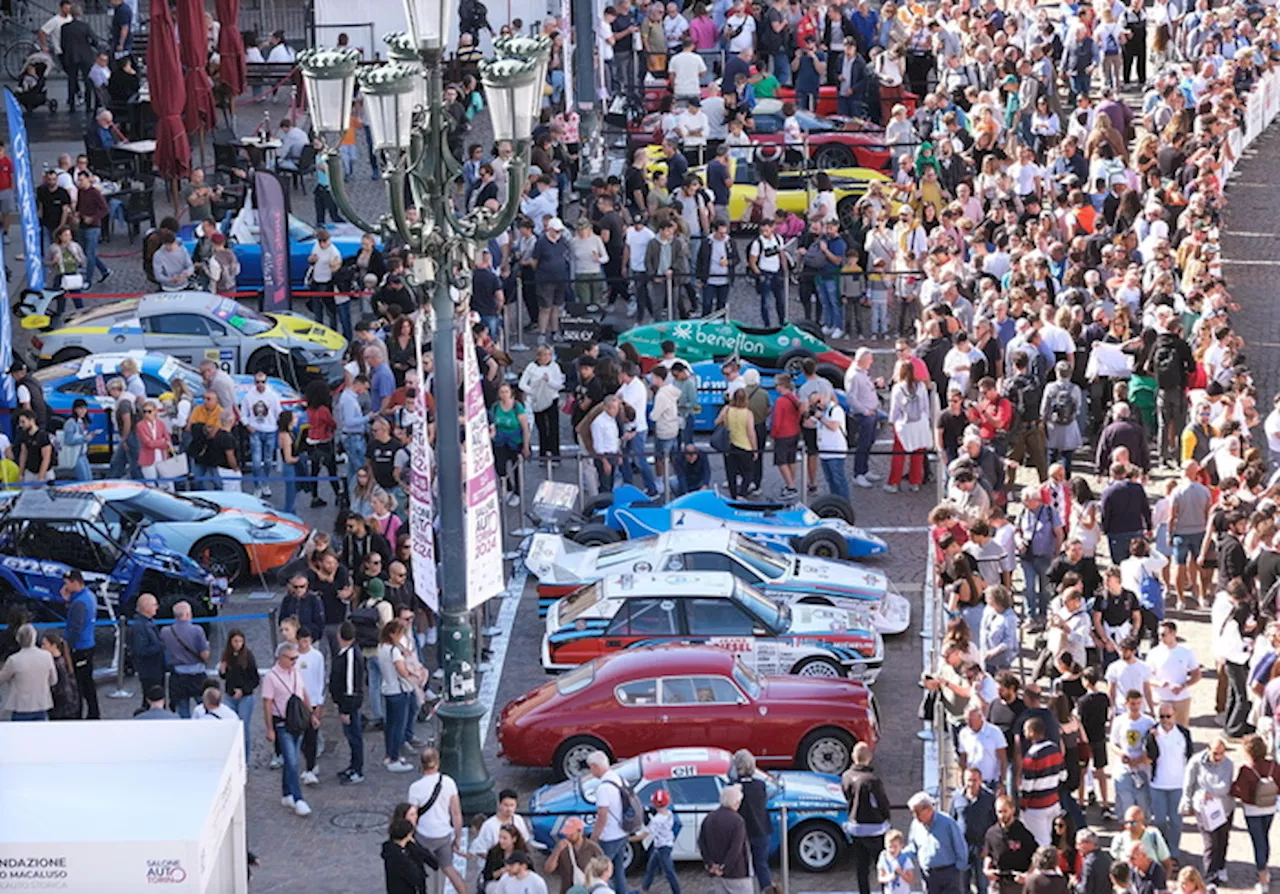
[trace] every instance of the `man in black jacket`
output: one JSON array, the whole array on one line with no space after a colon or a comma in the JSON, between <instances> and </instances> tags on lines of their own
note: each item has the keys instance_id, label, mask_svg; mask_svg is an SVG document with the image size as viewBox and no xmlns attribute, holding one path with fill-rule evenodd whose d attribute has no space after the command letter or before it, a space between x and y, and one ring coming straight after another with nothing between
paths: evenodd
<instances>
[{"instance_id":1,"label":"man in black jacket","mask_svg":"<svg viewBox=\"0 0 1280 894\"><path fill-rule=\"evenodd\" d=\"M981 870L983 850L987 831L998 822L995 806L995 795L988 789L984 787L980 767L970 766L965 770L963 787L952 795L950 814L960 826L969 849L969 869L966 873L964 888L966 894L972 890L978 894L987 894L986 880Z\"/></svg>"},{"instance_id":2,"label":"man in black jacket","mask_svg":"<svg viewBox=\"0 0 1280 894\"><path fill-rule=\"evenodd\" d=\"M852 766L843 774L842 785L849 804L849 817L846 829L852 839L853 853L860 894L871 894L870 875L882 849L884 836L889 826L890 806L882 781L871 765L872 751L865 742L854 745Z\"/></svg>"},{"instance_id":3,"label":"man in black jacket","mask_svg":"<svg viewBox=\"0 0 1280 894\"><path fill-rule=\"evenodd\" d=\"M146 694L151 687L163 684L165 671L164 648L154 619L158 609L158 602L155 596L149 593L142 593L136 603L137 609L134 618L130 621L131 633L131 644L134 667L139 679L142 696L141 709L145 711L149 706Z\"/></svg>"},{"instance_id":4,"label":"man in black jacket","mask_svg":"<svg viewBox=\"0 0 1280 894\"><path fill-rule=\"evenodd\" d=\"M754 894L754 883L751 877L751 860L745 819L737 812L742 800L741 786L727 785L720 792L720 807L708 814L701 827L698 838L699 851L707 871L721 883L716 886L723 894Z\"/></svg>"},{"instance_id":5,"label":"man in black jacket","mask_svg":"<svg viewBox=\"0 0 1280 894\"><path fill-rule=\"evenodd\" d=\"M344 733L351 750L349 766L338 774L340 784L347 785L364 782L363 770L364 766L363 723L360 711L366 689L365 664L355 640L355 629L350 621L344 621L339 627L337 635L338 651L333 660L329 683L330 695L338 711Z\"/></svg>"},{"instance_id":6,"label":"man in black jacket","mask_svg":"<svg viewBox=\"0 0 1280 894\"><path fill-rule=\"evenodd\" d=\"M95 106L93 86L88 74L96 59L98 39L83 18L83 9L81 5L75 4L69 9L73 20L63 25L60 38L68 84L68 112L74 112L81 84L85 87L85 110L91 114Z\"/></svg>"},{"instance_id":7,"label":"man in black jacket","mask_svg":"<svg viewBox=\"0 0 1280 894\"><path fill-rule=\"evenodd\" d=\"M983 870L986 877L993 886L993 894L1021 894L1024 886L1018 876L1030 871L1033 855L1037 847L1036 839L1017 817L1017 812L1011 797L1001 795L996 802L996 810L998 821L987 830L985 837L986 852Z\"/></svg>"},{"instance_id":8,"label":"man in black jacket","mask_svg":"<svg viewBox=\"0 0 1280 894\"><path fill-rule=\"evenodd\" d=\"M1157 336L1153 349L1151 363L1157 383L1158 440L1160 461L1176 468L1181 455L1180 442L1181 434L1187 423L1187 406L1186 385L1196 365L1189 345L1182 336L1180 323L1173 319L1166 329Z\"/></svg>"},{"instance_id":9,"label":"man in black jacket","mask_svg":"<svg viewBox=\"0 0 1280 894\"><path fill-rule=\"evenodd\" d=\"M1099 438L1095 458L1097 469L1106 468L1112 461L1112 454L1115 449L1122 446L1128 449L1131 461L1145 472L1149 470L1149 450L1145 433L1142 428L1131 420L1131 407L1124 403L1116 403L1111 410L1114 421L1104 428Z\"/></svg>"},{"instance_id":10,"label":"man in black jacket","mask_svg":"<svg viewBox=\"0 0 1280 894\"><path fill-rule=\"evenodd\" d=\"M1087 828L1078 831L1076 835L1076 847L1081 859L1081 867L1076 881L1073 886L1073 894L1111 894L1112 886L1110 878L1111 858L1107 852L1099 848L1096 832Z\"/></svg>"}]
</instances>

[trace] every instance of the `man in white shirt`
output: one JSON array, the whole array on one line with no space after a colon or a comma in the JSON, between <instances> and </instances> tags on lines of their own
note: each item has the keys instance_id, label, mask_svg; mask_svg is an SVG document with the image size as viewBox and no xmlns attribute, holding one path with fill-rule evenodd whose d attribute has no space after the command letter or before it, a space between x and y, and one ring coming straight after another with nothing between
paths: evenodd
<instances>
[{"instance_id":1,"label":"man in white shirt","mask_svg":"<svg viewBox=\"0 0 1280 894\"><path fill-rule=\"evenodd\" d=\"M747 12L743 3L736 1L725 19L725 30L729 36L728 41L728 52L734 54L753 49L755 43L754 38L756 27L755 19Z\"/></svg>"},{"instance_id":2,"label":"man in white shirt","mask_svg":"<svg viewBox=\"0 0 1280 894\"><path fill-rule=\"evenodd\" d=\"M705 60L695 51L693 41L687 38L682 41L681 50L668 61L668 72L671 80L673 96L677 102L701 96L701 78L708 72Z\"/></svg>"},{"instance_id":3,"label":"man in white shirt","mask_svg":"<svg viewBox=\"0 0 1280 894\"><path fill-rule=\"evenodd\" d=\"M682 148L686 157L691 165L699 165L705 163L705 151L711 123L701 108L701 98L693 97L688 100L686 108L677 119L677 131L682 141Z\"/></svg>"},{"instance_id":4,"label":"man in white shirt","mask_svg":"<svg viewBox=\"0 0 1280 894\"><path fill-rule=\"evenodd\" d=\"M1000 728L987 721L981 704L971 703L967 711L966 724L959 731L958 742L962 768L973 767L979 770L985 783L994 789L1004 781L1007 767L1007 740Z\"/></svg>"},{"instance_id":5,"label":"man in white shirt","mask_svg":"<svg viewBox=\"0 0 1280 894\"><path fill-rule=\"evenodd\" d=\"M1151 784L1152 822L1159 830L1170 848L1176 850L1181 839L1182 825L1180 806L1184 790L1185 772L1192 752L1192 738L1185 726L1177 724L1173 706L1162 703L1158 709L1158 722L1149 735L1155 746L1156 757L1153 763Z\"/></svg>"},{"instance_id":6,"label":"man in white shirt","mask_svg":"<svg viewBox=\"0 0 1280 894\"><path fill-rule=\"evenodd\" d=\"M239 410L241 418L249 432L251 459L255 482L255 495L270 498L271 493L267 478L272 474L276 447L276 430L281 407L280 395L268 384L265 372L255 372L254 385L243 397Z\"/></svg>"},{"instance_id":7,"label":"man in white shirt","mask_svg":"<svg viewBox=\"0 0 1280 894\"><path fill-rule=\"evenodd\" d=\"M1137 636L1129 635L1118 643L1120 657L1109 664L1105 672L1105 678L1110 688L1110 696L1118 714L1125 710L1124 700L1126 692L1137 691L1143 695L1143 710L1150 712L1152 701L1151 680L1152 672L1148 665L1138 659L1137 652L1139 642Z\"/></svg>"},{"instance_id":8,"label":"man in white shirt","mask_svg":"<svg viewBox=\"0 0 1280 894\"><path fill-rule=\"evenodd\" d=\"M1111 722L1110 744L1113 757L1111 771L1115 784L1115 814L1122 817L1131 806L1140 806L1146 815L1150 814L1150 792L1151 762L1145 750L1145 736L1157 723L1142 709L1145 703L1141 690L1133 690L1122 694L1124 711Z\"/></svg>"},{"instance_id":9,"label":"man in white shirt","mask_svg":"<svg viewBox=\"0 0 1280 894\"><path fill-rule=\"evenodd\" d=\"M1266 416L1264 423L1264 430L1267 440L1270 467L1273 472L1280 468L1280 393L1273 400L1273 411Z\"/></svg>"},{"instance_id":10,"label":"man in white shirt","mask_svg":"<svg viewBox=\"0 0 1280 894\"><path fill-rule=\"evenodd\" d=\"M1151 672L1150 684L1152 697L1160 709L1171 708L1179 725L1186 726L1190 720L1191 687L1201 679L1202 673L1199 661L1192 650L1178 642L1176 623L1170 620L1162 622L1159 627L1159 644L1147 655L1146 664Z\"/></svg>"},{"instance_id":11,"label":"man in white shirt","mask_svg":"<svg viewBox=\"0 0 1280 894\"><path fill-rule=\"evenodd\" d=\"M847 448L846 415L832 392L828 397L815 394L810 398L810 405L820 414L816 437L822 469L827 481L829 493L848 499L850 494L845 468Z\"/></svg>"},{"instance_id":12,"label":"man in white shirt","mask_svg":"<svg viewBox=\"0 0 1280 894\"><path fill-rule=\"evenodd\" d=\"M467 886L453 865L454 852L461 853L462 815L458 791L454 780L439 771L439 752L433 748L426 748L421 752L420 761L422 776L409 787L406 800L417 806L419 815L417 826L416 841L434 856L441 869L431 874L430 889L433 894L442 894L444 875L458 892L466 892Z\"/></svg>"},{"instance_id":13,"label":"man in white shirt","mask_svg":"<svg viewBox=\"0 0 1280 894\"><path fill-rule=\"evenodd\" d=\"M530 847L541 848L539 844L533 840L527 821L517 813L518 801L518 793L511 789L504 789L499 792L496 813L484 821L476 835L469 841L470 856L483 860L491 848L498 843L498 833L501 827L508 824L516 827Z\"/></svg>"},{"instance_id":14,"label":"man in white shirt","mask_svg":"<svg viewBox=\"0 0 1280 894\"><path fill-rule=\"evenodd\" d=\"M222 703L222 693L215 681L210 680L206 685L200 703L195 706L192 711L192 719L234 720L239 721L240 717L231 707ZM244 735L248 735L247 729Z\"/></svg>"},{"instance_id":15,"label":"man in white shirt","mask_svg":"<svg viewBox=\"0 0 1280 894\"><path fill-rule=\"evenodd\" d=\"M679 408L680 389L675 384L669 369L663 366L655 366L650 373L654 396L651 416L655 435L655 464L657 475L665 479L667 456L675 449L683 423Z\"/></svg>"},{"instance_id":16,"label":"man in white shirt","mask_svg":"<svg viewBox=\"0 0 1280 894\"><path fill-rule=\"evenodd\" d=\"M647 494L658 495L659 489L646 457L648 428L647 409L649 395L643 375L635 364L628 361L622 363L619 369L620 386L616 395L634 412L634 420L623 425L629 436L623 445L623 469L624 480L630 480L630 471L626 464L631 463L639 469Z\"/></svg>"},{"instance_id":17,"label":"man in white shirt","mask_svg":"<svg viewBox=\"0 0 1280 894\"><path fill-rule=\"evenodd\" d=\"M281 146L277 153L276 167L280 170L293 171L298 170L300 157L308 141L305 129L295 126L291 119L285 118L280 121L280 136Z\"/></svg>"},{"instance_id":18,"label":"man in white shirt","mask_svg":"<svg viewBox=\"0 0 1280 894\"><path fill-rule=\"evenodd\" d=\"M590 428L592 450L599 479L599 488L601 492L611 492L621 450L621 442L618 423L621 402L615 393L605 397L602 410L591 423Z\"/></svg>"},{"instance_id":19,"label":"man in white shirt","mask_svg":"<svg viewBox=\"0 0 1280 894\"><path fill-rule=\"evenodd\" d=\"M96 56L94 65L89 69L89 78L95 89L105 90L111 74L107 53L100 53Z\"/></svg>"},{"instance_id":20,"label":"man in white shirt","mask_svg":"<svg viewBox=\"0 0 1280 894\"><path fill-rule=\"evenodd\" d=\"M609 766L608 756L602 751L596 750L587 757L588 770L599 782L596 791L597 810L591 836L600 846L606 857L612 861L614 868L612 882L616 894L628 894L628 887L626 883L624 855L629 845L629 839L621 824L624 806L622 780Z\"/></svg>"},{"instance_id":21,"label":"man in white shirt","mask_svg":"<svg viewBox=\"0 0 1280 894\"><path fill-rule=\"evenodd\" d=\"M302 740L302 750L307 769L299 776L303 785L316 785L320 782L316 773L319 722L323 718L327 683L324 655L312 646L312 635L320 635L324 631L313 631L303 627L297 632L298 656L295 667L302 680L313 715L318 722L307 727Z\"/></svg>"},{"instance_id":22,"label":"man in white shirt","mask_svg":"<svg viewBox=\"0 0 1280 894\"><path fill-rule=\"evenodd\" d=\"M266 62L271 63L291 63L295 61L295 54L285 41L285 36L283 30L278 30L273 33L270 41L271 46Z\"/></svg>"},{"instance_id":23,"label":"man in white shirt","mask_svg":"<svg viewBox=\"0 0 1280 894\"><path fill-rule=\"evenodd\" d=\"M61 28L72 20L70 12L71 6L70 0L61 0L58 6L58 12L47 20L37 33L37 37L43 50L56 57L60 58L62 54L61 39Z\"/></svg>"}]
</instances>

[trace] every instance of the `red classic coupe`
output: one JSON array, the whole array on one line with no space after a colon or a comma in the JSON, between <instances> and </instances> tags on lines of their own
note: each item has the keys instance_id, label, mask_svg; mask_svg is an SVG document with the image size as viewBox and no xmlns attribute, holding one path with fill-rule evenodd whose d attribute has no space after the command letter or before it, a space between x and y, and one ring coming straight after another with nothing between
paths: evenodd
<instances>
[{"instance_id":1,"label":"red classic coupe","mask_svg":"<svg viewBox=\"0 0 1280 894\"><path fill-rule=\"evenodd\" d=\"M706 646L670 645L629 650L601 657L522 695L505 706L497 725L499 754L515 765L550 766L558 778L571 778L585 772L587 755L599 748L613 761L659 748L702 746L751 750L765 767L795 767L821 773L840 774L850 763L853 745L861 740L874 746L878 738L878 706L866 685L848 680L790 676L760 677L728 651Z\"/></svg>"}]
</instances>

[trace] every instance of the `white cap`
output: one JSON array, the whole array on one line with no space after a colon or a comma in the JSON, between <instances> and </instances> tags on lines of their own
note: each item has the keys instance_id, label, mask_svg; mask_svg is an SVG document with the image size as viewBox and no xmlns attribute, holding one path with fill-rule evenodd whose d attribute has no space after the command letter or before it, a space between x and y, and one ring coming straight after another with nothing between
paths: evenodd
<instances>
[{"instance_id":1,"label":"white cap","mask_svg":"<svg viewBox=\"0 0 1280 894\"><path fill-rule=\"evenodd\" d=\"M552 217L545 226L545 229L550 230L556 230L563 231L565 227L564 223L560 217Z\"/></svg>"}]
</instances>

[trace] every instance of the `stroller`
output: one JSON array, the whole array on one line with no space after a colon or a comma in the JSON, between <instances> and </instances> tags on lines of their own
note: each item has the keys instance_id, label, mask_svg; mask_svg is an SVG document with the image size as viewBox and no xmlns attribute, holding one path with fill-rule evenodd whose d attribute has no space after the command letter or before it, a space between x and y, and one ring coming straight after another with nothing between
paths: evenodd
<instances>
[{"instance_id":1,"label":"stroller","mask_svg":"<svg viewBox=\"0 0 1280 894\"><path fill-rule=\"evenodd\" d=\"M25 61L23 71L18 80L18 89L15 96L27 114L46 104L51 113L56 113L58 105L57 100L48 96L46 81L46 76L52 61L46 54L34 53Z\"/></svg>"}]
</instances>

